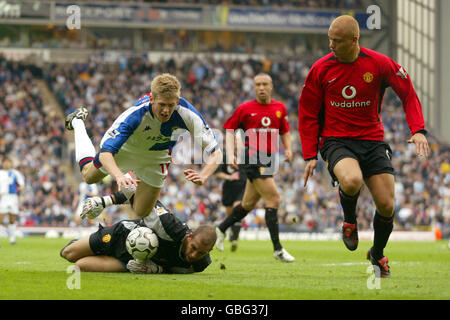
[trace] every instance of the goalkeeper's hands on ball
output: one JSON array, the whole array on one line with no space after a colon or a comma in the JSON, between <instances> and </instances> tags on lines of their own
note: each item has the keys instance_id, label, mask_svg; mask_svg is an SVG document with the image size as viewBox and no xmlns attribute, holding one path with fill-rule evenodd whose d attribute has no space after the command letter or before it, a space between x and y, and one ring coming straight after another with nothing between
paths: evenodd
<instances>
[{"instance_id":1,"label":"goalkeeper's hands on ball","mask_svg":"<svg viewBox=\"0 0 450 320\"><path fill-rule=\"evenodd\" d=\"M134 260L130 260L127 265L127 269L132 273L137 274L159 274L163 272L163 268L152 261L151 260L145 261Z\"/></svg>"}]
</instances>

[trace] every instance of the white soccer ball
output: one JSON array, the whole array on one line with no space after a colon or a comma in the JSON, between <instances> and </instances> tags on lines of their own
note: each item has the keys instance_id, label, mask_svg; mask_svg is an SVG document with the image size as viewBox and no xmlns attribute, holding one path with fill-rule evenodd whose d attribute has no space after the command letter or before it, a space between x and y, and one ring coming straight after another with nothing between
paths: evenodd
<instances>
[{"instance_id":1,"label":"white soccer ball","mask_svg":"<svg viewBox=\"0 0 450 320\"><path fill-rule=\"evenodd\" d=\"M128 235L126 241L126 247L129 254L135 259L141 261L145 261L153 256L157 251L159 244L158 238L157 237L153 230L147 227L139 227L132 230Z\"/></svg>"}]
</instances>

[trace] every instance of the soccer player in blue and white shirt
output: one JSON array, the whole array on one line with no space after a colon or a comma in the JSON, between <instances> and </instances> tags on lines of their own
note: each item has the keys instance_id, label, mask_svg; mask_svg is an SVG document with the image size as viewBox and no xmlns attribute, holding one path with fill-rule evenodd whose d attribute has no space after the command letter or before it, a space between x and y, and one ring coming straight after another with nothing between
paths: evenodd
<instances>
[{"instance_id":1,"label":"soccer player in blue and white shirt","mask_svg":"<svg viewBox=\"0 0 450 320\"><path fill-rule=\"evenodd\" d=\"M9 214L9 219L8 232L11 244L15 244L16 221L16 217L19 213L19 199L18 194L23 188L25 184L23 175L19 171L12 169L13 165L12 161L8 158L4 158L2 164L2 169L0 171L0 222L2 224L5 214Z\"/></svg>"},{"instance_id":2,"label":"soccer player in blue and white shirt","mask_svg":"<svg viewBox=\"0 0 450 320\"><path fill-rule=\"evenodd\" d=\"M107 131L102 139L99 153L97 153L86 131L84 123L88 113L85 108L81 108L66 117L66 128L75 132L75 147L76 159L79 164L83 178L89 184L96 183L109 174L116 180L119 192L123 192L129 200L133 197L132 205L134 210L139 217L144 217L150 214L151 210L155 205L168 173L168 167L171 161L171 151L177 141L177 129L184 129L189 131L194 138L194 142L210 155L200 172L190 169L183 170L187 180L202 186L215 171L222 159L222 154L216 137L199 112L186 100L180 96L181 85L175 76L168 74L161 74L153 79L151 86L151 93L139 99L137 103L121 114ZM93 198L102 202L91 202L94 208L100 206L105 207L113 203L104 203L103 198ZM136 177L126 174L131 170Z\"/></svg>"}]
</instances>

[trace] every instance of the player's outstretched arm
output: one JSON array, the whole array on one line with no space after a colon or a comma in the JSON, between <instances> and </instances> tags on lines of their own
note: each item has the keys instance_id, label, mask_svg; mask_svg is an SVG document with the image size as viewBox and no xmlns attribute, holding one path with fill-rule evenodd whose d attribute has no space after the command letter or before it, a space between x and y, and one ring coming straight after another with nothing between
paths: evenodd
<instances>
[{"instance_id":1,"label":"player's outstretched arm","mask_svg":"<svg viewBox=\"0 0 450 320\"><path fill-rule=\"evenodd\" d=\"M215 172L222 160L223 156L222 151L219 149L213 152L208 159L205 165L199 173L192 169L188 169L184 170L185 178L190 181L198 185L202 185L205 184L207 179Z\"/></svg>"},{"instance_id":2,"label":"player's outstretched arm","mask_svg":"<svg viewBox=\"0 0 450 320\"><path fill-rule=\"evenodd\" d=\"M112 177L116 180L118 187L118 191L122 191L123 188L126 188L132 190L136 188L138 183L133 177L124 175L117 165L115 161L112 153L108 152L101 152L99 158L100 161L105 168Z\"/></svg>"},{"instance_id":3,"label":"player's outstretched arm","mask_svg":"<svg viewBox=\"0 0 450 320\"><path fill-rule=\"evenodd\" d=\"M419 157L420 156L428 157L430 152L429 145L427 140L424 134L418 132L413 135L407 142L410 143L414 143L416 147L416 153Z\"/></svg>"}]
</instances>

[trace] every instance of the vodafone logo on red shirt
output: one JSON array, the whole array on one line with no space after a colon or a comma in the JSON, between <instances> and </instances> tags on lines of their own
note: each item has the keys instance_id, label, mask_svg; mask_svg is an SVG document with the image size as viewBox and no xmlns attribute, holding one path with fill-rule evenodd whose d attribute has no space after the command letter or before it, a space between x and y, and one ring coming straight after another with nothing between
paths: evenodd
<instances>
[{"instance_id":1,"label":"vodafone logo on red shirt","mask_svg":"<svg viewBox=\"0 0 450 320\"><path fill-rule=\"evenodd\" d=\"M357 92L355 88L354 87L349 85L349 86L344 87L342 91L342 96L347 100L355 98ZM350 91L350 95L347 94L348 91Z\"/></svg>"},{"instance_id":2,"label":"vodafone logo on red shirt","mask_svg":"<svg viewBox=\"0 0 450 320\"><path fill-rule=\"evenodd\" d=\"M261 120L261 124L265 127L266 127L270 126L271 123L271 119L268 117L263 117Z\"/></svg>"},{"instance_id":3,"label":"vodafone logo on red shirt","mask_svg":"<svg viewBox=\"0 0 450 320\"><path fill-rule=\"evenodd\" d=\"M350 85L346 85L342 90L342 96L347 100L351 100L353 101L330 101L331 105L337 107L347 108L360 107L366 107L371 105L371 101L370 100L364 101L358 101L352 100L356 97L357 93L357 92L356 88Z\"/></svg>"}]
</instances>

